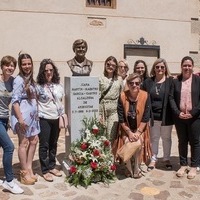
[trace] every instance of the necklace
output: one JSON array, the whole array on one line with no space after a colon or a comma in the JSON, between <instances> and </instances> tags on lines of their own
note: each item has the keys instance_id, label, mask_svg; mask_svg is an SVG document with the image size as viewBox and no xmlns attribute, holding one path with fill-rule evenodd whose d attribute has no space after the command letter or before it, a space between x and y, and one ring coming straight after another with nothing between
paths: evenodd
<instances>
[{"instance_id":1,"label":"necklace","mask_svg":"<svg viewBox=\"0 0 200 200\"><path fill-rule=\"evenodd\" d=\"M155 89L156 91L156 95L159 95L161 90L162 84L164 83L156 83Z\"/></svg>"}]
</instances>

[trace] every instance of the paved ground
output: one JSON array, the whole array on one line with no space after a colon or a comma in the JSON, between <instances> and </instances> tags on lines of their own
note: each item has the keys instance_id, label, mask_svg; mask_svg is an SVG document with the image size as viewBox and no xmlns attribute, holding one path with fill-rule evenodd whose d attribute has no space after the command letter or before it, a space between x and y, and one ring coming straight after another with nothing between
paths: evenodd
<instances>
[{"instance_id":1,"label":"paved ground","mask_svg":"<svg viewBox=\"0 0 200 200\"><path fill-rule=\"evenodd\" d=\"M40 168L38 158L38 153L36 153L34 160L34 170L39 176L38 182L32 186L21 185L25 192L21 195L14 195L6 191L0 185L0 200L74 200L132 200L130 199L139 200L182 200L187 199L194 200L200 198L200 180L199 175L193 180L188 180L187 177L179 178L176 177L175 172L178 168L177 139L175 132L172 133L173 138L172 159L173 169L170 171L166 171L162 163L158 164L157 169L147 173L145 176L139 179L126 178L123 174L123 166L119 167L117 171L117 177L116 181L108 186L101 183L94 184L87 189L80 187L76 188L71 186L65 182L65 175L59 178L56 177L52 183L46 182L41 176ZM58 167L62 168L60 164L64 157L65 141L63 133L61 133L58 150ZM17 138L12 134L10 134L15 144L16 149L14 155L13 167L16 178L19 178L19 164L17 154ZM3 173L2 164L0 164L0 179L3 179ZM2 152L0 149L0 159L2 159Z\"/></svg>"}]
</instances>

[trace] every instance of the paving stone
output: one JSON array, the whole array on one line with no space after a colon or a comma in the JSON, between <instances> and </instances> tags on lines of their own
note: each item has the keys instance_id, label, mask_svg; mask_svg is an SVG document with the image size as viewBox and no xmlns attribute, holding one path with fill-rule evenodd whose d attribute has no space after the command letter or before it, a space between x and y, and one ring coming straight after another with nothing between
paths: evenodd
<instances>
[{"instance_id":1,"label":"paving stone","mask_svg":"<svg viewBox=\"0 0 200 200\"><path fill-rule=\"evenodd\" d=\"M143 200L144 198L144 196L142 194L133 192L129 194L131 195L128 196L129 199L138 200Z\"/></svg>"},{"instance_id":2,"label":"paving stone","mask_svg":"<svg viewBox=\"0 0 200 200\"><path fill-rule=\"evenodd\" d=\"M186 198L184 197L189 198L191 199L193 196L193 195L188 193L184 191L183 191L179 193L180 196Z\"/></svg>"},{"instance_id":3,"label":"paving stone","mask_svg":"<svg viewBox=\"0 0 200 200\"><path fill-rule=\"evenodd\" d=\"M68 190L68 188L66 184L67 183L56 183L55 185L54 183L54 188L59 190L64 191Z\"/></svg>"},{"instance_id":4,"label":"paving stone","mask_svg":"<svg viewBox=\"0 0 200 200\"><path fill-rule=\"evenodd\" d=\"M78 193L74 191L69 191L65 193L61 196L67 197L74 196Z\"/></svg>"},{"instance_id":5,"label":"paving stone","mask_svg":"<svg viewBox=\"0 0 200 200\"><path fill-rule=\"evenodd\" d=\"M39 193L39 196L44 198L49 197L55 196L59 194L58 193L57 191L46 190L46 191Z\"/></svg>"},{"instance_id":6,"label":"paving stone","mask_svg":"<svg viewBox=\"0 0 200 200\"><path fill-rule=\"evenodd\" d=\"M149 187L148 186L146 183L142 183L135 186L137 187L134 187L138 190L140 190L145 187Z\"/></svg>"},{"instance_id":7,"label":"paving stone","mask_svg":"<svg viewBox=\"0 0 200 200\"><path fill-rule=\"evenodd\" d=\"M153 185L158 186L164 185L166 182L158 180L153 180L152 183Z\"/></svg>"},{"instance_id":8,"label":"paving stone","mask_svg":"<svg viewBox=\"0 0 200 200\"><path fill-rule=\"evenodd\" d=\"M194 179L193 180L189 180L188 183L188 184L193 185L199 185L200 187L200 180Z\"/></svg>"},{"instance_id":9,"label":"paving stone","mask_svg":"<svg viewBox=\"0 0 200 200\"><path fill-rule=\"evenodd\" d=\"M5 192L0 190L0 199L3 200L8 200L9 198L9 192Z\"/></svg>"},{"instance_id":10,"label":"paving stone","mask_svg":"<svg viewBox=\"0 0 200 200\"><path fill-rule=\"evenodd\" d=\"M182 185L181 181L171 181L170 184L170 188L184 188L183 183Z\"/></svg>"},{"instance_id":11,"label":"paving stone","mask_svg":"<svg viewBox=\"0 0 200 200\"><path fill-rule=\"evenodd\" d=\"M165 175L164 171L160 171L156 169L151 171L149 176L155 178L160 178L164 176Z\"/></svg>"},{"instance_id":12,"label":"paving stone","mask_svg":"<svg viewBox=\"0 0 200 200\"><path fill-rule=\"evenodd\" d=\"M169 192L165 190L166 191L162 191L158 194L154 196L155 199L162 200L166 200L170 197L170 193Z\"/></svg>"},{"instance_id":13,"label":"paving stone","mask_svg":"<svg viewBox=\"0 0 200 200\"><path fill-rule=\"evenodd\" d=\"M78 196L73 199L74 200L94 200L96 199L86 195L80 195L82 196Z\"/></svg>"},{"instance_id":14,"label":"paving stone","mask_svg":"<svg viewBox=\"0 0 200 200\"><path fill-rule=\"evenodd\" d=\"M191 190L191 194L192 193L200 194L200 187L198 186L190 186L185 188L188 189L190 192Z\"/></svg>"},{"instance_id":15,"label":"paving stone","mask_svg":"<svg viewBox=\"0 0 200 200\"><path fill-rule=\"evenodd\" d=\"M24 194L25 195L32 196L34 194L30 188L30 187L22 185L21 186L24 191L23 195Z\"/></svg>"},{"instance_id":16,"label":"paving stone","mask_svg":"<svg viewBox=\"0 0 200 200\"><path fill-rule=\"evenodd\" d=\"M148 195L149 196L156 195L160 193L160 189L153 187L144 187L139 191L144 195Z\"/></svg>"},{"instance_id":17,"label":"paving stone","mask_svg":"<svg viewBox=\"0 0 200 200\"><path fill-rule=\"evenodd\" d=\"M48 186L43 184L38 184L38 183L34 185L34 188L37 189L43 189L48 188Z\"/></svg>"}]
</instances>

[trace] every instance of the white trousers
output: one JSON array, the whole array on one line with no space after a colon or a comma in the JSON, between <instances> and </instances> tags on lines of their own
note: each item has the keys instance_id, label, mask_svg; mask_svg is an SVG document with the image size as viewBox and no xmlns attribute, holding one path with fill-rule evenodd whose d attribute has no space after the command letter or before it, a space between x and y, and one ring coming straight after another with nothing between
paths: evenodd
<instances>
[{"instance_id":1,"label":"white trousers","mask_svg":"<svg viewBox=\"0 0 200 200\"><path fill-rule=\"evenodd\" d=\"M163 155L163 161L170 160L171 148L172 142L171 135L172 129L172 125L168 126L161 126L162 121L158 121L154 120L154 126L151 126L150 129L150 134L151 144L153 156L152 155L152 160L156 161L157 159L158 152L159 146L159 142L160 138L162 139Z\"/></svg>"}]
</instances>

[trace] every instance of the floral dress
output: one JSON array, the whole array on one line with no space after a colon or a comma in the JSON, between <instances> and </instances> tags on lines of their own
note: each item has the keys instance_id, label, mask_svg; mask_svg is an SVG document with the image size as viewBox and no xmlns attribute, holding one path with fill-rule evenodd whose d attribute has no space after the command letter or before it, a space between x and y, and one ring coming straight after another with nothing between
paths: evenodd
<instances>
[{"instance_id":1,"label":"floral dress","mask_svg":"<svg viewBox=\"0 0 200 200\"><path fill-rule=\"evenodd\" d=\"M36 92L35 87L34 85L30 85L31 98L29 101L27 94L25 90L25 84L23 79L19 74L14 80L13 87L12 102L11 100L12 105L17 102L19 103L21 113L24 121L27 126L28 126L26 131L25 133L26 137L29 137L34 136L40 133L39 119L38 116L38 109L36 97ZM11 117L11 127L13 131L15 134L18 133L18 127L19 123L16 117L14 110L12 106Z\"/></svg>"},{"instance_id":2,"label":"floral dress","mask_svg":"<svg viewBox=\"0 0 200 200\"><path fill-rule=\"evenodd\" d=\"M117 105L119 96L122 90L123 86L123 81L121 77L117 77L119 78L115 79L109 91L108 92L101 101L100 104L99 112L100 116L105 124L107 131L106 137L107 137L112 143L116 137L118 125ZM112 79L104 76L105 77L101 77L99 82L100 96L109 86Z\"/></svg>"}]
</instances>

